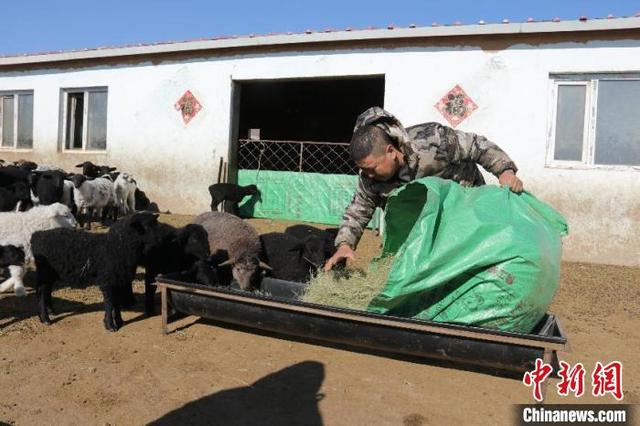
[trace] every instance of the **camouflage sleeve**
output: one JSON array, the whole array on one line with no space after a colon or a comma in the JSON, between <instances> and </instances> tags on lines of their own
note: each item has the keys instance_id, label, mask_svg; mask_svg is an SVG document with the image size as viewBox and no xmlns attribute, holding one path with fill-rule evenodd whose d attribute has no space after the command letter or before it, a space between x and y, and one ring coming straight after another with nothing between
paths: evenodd
<instances>
[{"instance_id":1,"label":"camouflage sleeve","mask_svg":"<svg viewBox=\"0 0 640 426\"><path fill-rule=\"evenodd\" d=\"M363 233L365 228L372 217L376 207L382 204L382 197L367 190L362 179L360 177L354 197L344 213L342 222L338 231L335 241L335 247L346 242L351 248L355 249Z\"/></svg>"},{"instance_id":2,"label":"camouflage sleeve","mask_svg":"<svg viewBox=\"0 0 640 426\"><path fill-rule=\"evenodd\" d=\"M471 160L479 164L485 169L493 174L497 177L506 170L510 169L517 173L517 168L515 164L507 154L499 147L485 137L477 134L464 132L457 130L455 132L457 136L459 147L458 152L459 156L458 160Z\"/></svg>"}]
</instances>

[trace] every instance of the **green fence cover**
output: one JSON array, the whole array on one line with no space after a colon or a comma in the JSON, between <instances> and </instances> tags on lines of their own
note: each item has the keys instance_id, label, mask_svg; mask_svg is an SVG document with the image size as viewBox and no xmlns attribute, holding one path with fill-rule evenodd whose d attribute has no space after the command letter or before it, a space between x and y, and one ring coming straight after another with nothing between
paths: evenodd
<instances>
[{"instance_id":1,"label":"green fence cover","mask_svg":"<svg viewBox=\"0 0 640 426\"><path fill-rule=\"evenodd\" d=\"M254 184L259 188L261 196L247 199L239 206L241 216L248 217L294 220L336 225L340 224L345 209L350 202L356 189L358 177L354 175L343 175L311 173L247 170L238 170L238 185L245 185ZM376 224L377 218L373 218L371 226Z\"/></svg>"},{"instance_id":2,"label":"green fence cover","mask_svg":"<svg viewBox=\"0 0 640 426\"><path fill-rule=\"evenodd\" d=\"M530 332L547 311L559 282L561 251L561 236L567 234L568 228L565 219L552 208L528 193L516 194L497 186L466 188L452 181L432 177L418 180L396 190L389 199L386 209L386 230L383 255L396 255L384 289L372 301L368 309L374 312L429 320L487 327L508 331Z\"/></svg>"}]
</instances>

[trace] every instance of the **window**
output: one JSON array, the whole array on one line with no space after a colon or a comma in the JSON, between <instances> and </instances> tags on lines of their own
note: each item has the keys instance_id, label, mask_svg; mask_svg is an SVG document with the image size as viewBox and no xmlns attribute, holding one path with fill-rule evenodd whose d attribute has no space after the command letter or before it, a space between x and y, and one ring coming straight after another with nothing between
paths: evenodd
<instances>
[{"instance_id":1,"label":"window","mask_svg":"<svg viewBox=\"0 0 640 426\"><path fill-rule=\"evenodd\" d=\"M80 150L93 151L106 149L107 111L107 100L108 96L106 88L91 88L89 89L69 89L63 91L63 127L62 138L65 150Z\"/></svg>"},{"instance_id":2,"label":"window","mask_svg":"<svg viewBox=\"0 0 640 426\"><path fill-rule=\"evenodd\" d=\"M33 145L33 92L0 92L0 147L6 149L31 149Z\"/></svg>"},{"instance_id":3,"label":"window","mask_svg":"<svg viewBox=\"0 0 640 426\"><path fill-rule=\"evenodd\" d=\"M548 154L548 164L554 166L618 167L640 166L640 121L637 116L640 109L640 75L621 74L597 75L583 75L563 75L553 76L553 118L550 148Z\"/></svg>"}]
</instances>

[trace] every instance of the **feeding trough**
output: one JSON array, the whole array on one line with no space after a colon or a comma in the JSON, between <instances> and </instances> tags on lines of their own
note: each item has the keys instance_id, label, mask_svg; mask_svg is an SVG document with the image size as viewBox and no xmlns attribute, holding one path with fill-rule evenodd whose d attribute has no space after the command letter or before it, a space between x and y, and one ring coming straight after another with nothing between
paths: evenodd
<instances>
[{"instance_id":1,"label":"feeding trough","mask_svg":"<svg viewBox=\"0 0 640 426\"><path fill-rule=\"evenodd\" d=\"M161 291L162 303L162 327L164 334L168 332L168 315L169 303L178 312L280 334L339 344L387 353L421 357L517 373L533 370L536 358L540 358L558 369L557 351L566 350L567 340L557 317L548 313L530 334L514 333L483 328L396 317L303 302L297 296L304 290L305 284L284 281L268 278L262 280L260 293L247 292L226 287L212 287L189 282L189 277L179 274L158 276L156 284Z\"/></svg>"}]
</instances>

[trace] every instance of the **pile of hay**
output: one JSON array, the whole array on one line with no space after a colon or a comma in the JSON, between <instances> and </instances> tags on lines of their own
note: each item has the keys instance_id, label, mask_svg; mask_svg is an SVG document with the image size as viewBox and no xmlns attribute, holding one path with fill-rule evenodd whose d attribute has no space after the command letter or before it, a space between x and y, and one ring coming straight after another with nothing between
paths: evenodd
<instances>
[{"instance_id":1,"label":"pile of hay","mask_svg":"<svg viewBox=\"0 0 640 426\"><path fill-rule=\"evenodd\" d=\"M365 270L354 270L325 272L321 271L311 279L306 291L301 295L300 299L305 302L365 311L370 302L382 289L388 277L394 257L388 257L369 264Z\"/></svg>"}]
</instances>

